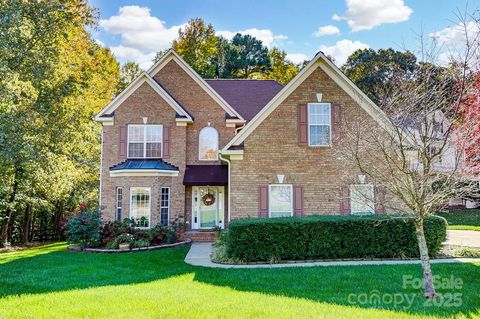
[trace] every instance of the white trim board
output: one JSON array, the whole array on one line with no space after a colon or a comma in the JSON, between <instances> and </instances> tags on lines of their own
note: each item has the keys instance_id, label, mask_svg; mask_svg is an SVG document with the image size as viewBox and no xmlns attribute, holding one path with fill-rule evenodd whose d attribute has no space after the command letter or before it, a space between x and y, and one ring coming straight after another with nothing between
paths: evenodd
<instances>
[{"instance_id":1,"label":"white trim board","mask_svg":"<svg viewBox=\"0 0 480 319\"><path fill-rule=\"evenodd\" d=\"M110 171L110 177L131 176L171 176L175 177L179 175L179 171L169 170L147 169L123 169L121 170L114 170Z\"/></svg>"},{"instance_id":2,"label":"white trim board","mask_svg":"<svg viewBox=\"0 0 480 319\"><path fill-rule=\"evenodd\" d=\"M162 57L162 58L153 65L147 72L152 78L169 62L173 60L197 83L200 87L232 117L236 117L241 120L242 124L246 120L216 92L198 73L194 71L192 67L181 58L173 49L169 49Z\"/></svg>"},{"instance_id":3,"label":"white trim board","mask_svg":"<svg viewBox=\"0 0 480 319\"><path fill-rule=\"evenodd\" d=\"M222 149L222 154L226 154L229 152L223 153L233 146L237 146L241 144L285 99L319 67L336 83L361 107L377 122L388 132L392 134L396 134L394 126L382 110L372 101L352 82L321 52L318 52L314 58L276 95L272 99L251 121L247 123L245 127Z\"/></svg>"},{"instance_id":4,"label":"white trim board","mask_svg":"<svg viewBox=\"0 0 480 319\"><path fill-rule=\"evenodd\" d=\"M116 97L95 116L94 120L101 122L109 122L113 121L113 117L103 118L102 119L102 115L107 114L111 114L130 96L144 83L148 83L177 113L185 117L189 122L193 122L193 120L189 114L154 80L145 72L142 72L129 86Z\"/></svg>"}]
</instances>

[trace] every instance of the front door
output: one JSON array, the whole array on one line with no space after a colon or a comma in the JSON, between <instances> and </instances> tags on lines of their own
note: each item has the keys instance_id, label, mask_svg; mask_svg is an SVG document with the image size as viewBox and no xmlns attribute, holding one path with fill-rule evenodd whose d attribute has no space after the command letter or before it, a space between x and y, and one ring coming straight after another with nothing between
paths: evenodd
<instances>
[{"instance_id":1,"label":"front door","mask_svg":"<svg viewBox=\"0 0 480 319\"><path fill-rule=\"evenodd\" d=\"M224 208L224 187L216 187L201 186L197 187L192 187L192 229L209 229L218 226L223 228Z\"/></svg>"}]
</instances>

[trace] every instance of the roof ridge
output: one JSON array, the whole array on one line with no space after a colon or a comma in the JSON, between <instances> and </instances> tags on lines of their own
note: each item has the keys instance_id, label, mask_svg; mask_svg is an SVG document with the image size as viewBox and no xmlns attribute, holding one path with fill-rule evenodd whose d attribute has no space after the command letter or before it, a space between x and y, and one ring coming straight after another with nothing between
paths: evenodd
<instances>
[{"instance_id":1,"label":"roof ridge","mask_svg":"<svg viewBox=\"0 0 480 319\"><path fill-rule=\"evenodd\" d=\"M207 81L217 80L224 81L272 81L278 83L275 79L243 79L225 78L219 78L217 79L214 78L210 79L204 79Z\"/></svg>"}]
</instances>

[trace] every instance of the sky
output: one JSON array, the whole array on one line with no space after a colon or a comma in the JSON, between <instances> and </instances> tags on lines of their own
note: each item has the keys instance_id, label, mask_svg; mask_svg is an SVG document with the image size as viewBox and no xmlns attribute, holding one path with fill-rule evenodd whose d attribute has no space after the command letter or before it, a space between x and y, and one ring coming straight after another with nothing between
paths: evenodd
<instances>
[{"instance_id":1,"label":"sky","mask_svg":"<svg viewBox=\"0 0 480 319\"><path fill-rule=\"evenodd\" d=\"M98 28L92 32L95 39L101 44L111 49L120 62L135 61L144 69L148 69L156 52L170 47L178 32L190 19L198 17L213 25L217 34L230 39L236 33L249 34L260 39L270 48L277 47L287 52L287 58L296 63L312 58L319 50L333 57L337 65L342 65L350 54L359 48L392 48L398 50L408 49L415 53L419 48L419 36L424 35L429 38L435 38L445 55L448 48L460 45L462 40L457 16L458 12L472 12L476 9L480 9L480 0L315 0L255 0L232 1L220 0L89 0L90 4L99 9L100 17Z\"/></svg>"}]
</instances>

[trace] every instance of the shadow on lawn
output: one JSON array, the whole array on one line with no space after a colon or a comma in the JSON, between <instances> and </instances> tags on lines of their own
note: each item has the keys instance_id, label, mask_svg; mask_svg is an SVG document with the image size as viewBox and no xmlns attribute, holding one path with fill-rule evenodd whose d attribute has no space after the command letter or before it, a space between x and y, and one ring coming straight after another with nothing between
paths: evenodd
<instances>
[{"instance_id":1,"label":"shadow on lawn","mask_svg":"<svg viewBox=\"0 0 480 319\"><path fill-rule=\"evenodd\" d=\"M454 301L446 298L437 302L437 305L426 303L421 294L421 288L402 287L404 275L420 279L421 271L420 265L331 267L258 269L215 269L189 266L183 262L188 247L137 253L115 254L96 254L67 252L60 246L44 254L28 254L23 258L15 257L3 262L0 254L0 298L5 296L28 293L32 294L111 285L118 285L149 282L188 273L195 273L194 281L217 286L229 287L238 291L253 292L307 299L321 302L367 308L382 308L396 311L430 315L450 316L462 314L467 317L472 313L478 313L480 306L480 267L472 264L446 264L433 266L434 274L447 279L453 276L464 281L460 289L439 289L440 293L460 294L461 305L450 304ZM375 294L385 299L380 303L363 303L365 296L370 297ZM399 304L389 300L400 294L414 300L410 305L407 299Z\"/></svg>"},{"instance_id":2,"label":"shadow on lawn","mask_svg":"<svg viewBox=\"0 0 480 319\"><path fill-rule=\"evenodd\" d=\"M62 244L53 248L49 245L44 248L49 249L47 253L31 253L25 250L23 257L19 257L20 252L0 254L0 298L8 295L31 294L114 285L118 285L149 282L191 272L192 267L182 262L188 250L188 246L175 249L168 249L142 253L102 254L71 252L66 251L66 245Z\"/></svg>"}]
</instances>

